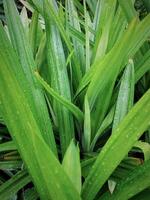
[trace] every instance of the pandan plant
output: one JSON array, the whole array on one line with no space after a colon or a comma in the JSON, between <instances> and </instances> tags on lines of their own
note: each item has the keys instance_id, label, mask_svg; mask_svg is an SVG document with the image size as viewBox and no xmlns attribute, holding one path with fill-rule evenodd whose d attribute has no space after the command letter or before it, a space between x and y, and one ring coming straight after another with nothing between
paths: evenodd
<instances>
[{"instance_id":1,"label":"pandan plant","mask_svg":"<svg viewBox=\"0 0 150 200\"><path fill-rule=\"evenodd\" d=\"M0 23L0 199L37 200L35 199L48 200L143 200L150 199L150 74L150 16L146 7L144 15L139 18L139 13L135 8L134 0L67 0L63 1L51 0L20 0L23 6L21 12L17 8L14 0L3 0L3 4L6 20Z\"/></svg>"}]
</instances>

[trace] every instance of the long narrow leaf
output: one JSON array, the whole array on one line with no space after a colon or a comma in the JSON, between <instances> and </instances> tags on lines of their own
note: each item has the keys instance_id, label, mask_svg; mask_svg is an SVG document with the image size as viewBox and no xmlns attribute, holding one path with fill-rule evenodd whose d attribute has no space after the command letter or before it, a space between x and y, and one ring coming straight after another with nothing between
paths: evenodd
<instances>
[{"instance_id":1,"label":"long narrow leaf","mask_svg":"<svg viewBox=\"0 0 150 200\"><path fill-rule=\"evenodd\" d=\"M133 61L131 60L127 66L125 70L122 78L120 87L117 101L113 124L112 131L113 132L117 126L118 126L121 121L129 111L133 105L134 95L134 70Z\"/></svg>"},{"instance_id":2,"label":"long narrow leaf","mask_svg":"<svg viewBox=\"0 0 150 200\"><path fill-rule=\"evenodd\" d=\"M90 110L88 101L87 96L85 96L84 109L85 109L84 120L84 128L83 143L83 148L85 152L88 152L90 148L91 138L91 123L90 114Z\"/></svg>"},{"instance_id":3,"label":"long narrow leaf","mask_svg":"<svg viewBox=\"0 0 150 200\"><path fill-rule=\"evenodd\" d=\"M15 143L20 154L26 165L39 194L41 199L54 199L56 200L61 198L64 199L80 199L78 192L77 192L57 159L50 149L41 136L40 130L34 115L33 114L29 103L27 97L22 90L20 83L16 77L13 69L14 61L15 59L15 67L17 63L13 51L9 48L7 54L4 48L0 48L0 91L1 89L0 98L0 103L2 106L2 115L10 133Z\"/></svg>"},{"instance_id":4,"label":"long narrow leaf","mask_svg":"<svg viewBox=\"0 0 150 200\"><path fill-rule=\"evenodd\" d=\"M71 101L71 94L68 75L66 65L65 59L65 55L60 35L57 27L55 26L54 25L54 21L48 17L50 12L50 10L48 6L47 8L48 0L44 1L44 11L46 27L47 55L48 66L50 73L50 80L52 88L62 96ZM57 121L59 130L61 145L62 150L62 154L63 156L65 152L70 143L70 142L74 136L74 125L72 115L65 107L61 105L54 99L52 102ZM57 6L55 1L54 0L53 5L54 9L57 10Z\"/></svg>"},{"instance_id":5,"label":"long narrow leaf","mask_svg":"<svg viewBox=\"0 0 150 200\"><path fill-rule=\"evenodd\" d=\"M30 24L29 36L29 40L33 54L34 58L35 57L36 51L37 38L38 26L38 19L39 15L37 11L36 10L33 14L31 23Z\"/></svg>"},{"instance_id":6,"label":"long narrow leaf","mask_svg":"<svg viewBox=\"0 0 150 200\"><path fill-rule=\"evenodd\" d=\"M65 154L62 165L63 165L63 167L66 173L74 185L74 186L80 194L81 190L81 168L80 163L79 148L75 146L74 141L72 140Z\"/></svg>"},{"instance_id":7,"label":"long narrow leaf","mask_svg":"<svg viewBox=\"0 0 150 200\"><path fill-rule=\"evenodd\" d=\"M12 63L11 62L10 68L12 68L15 73L17 78L21 85L22 89L24 92L28 97L28 102L29 102L35 117L40 127L39 127L44 138L46 142L55 153L57 152L55 142L51 125L51 121L50 121L46 104L43 93L38 85L33 73L33 69L35 69L35 63L33 59L33 55L30 48L28 41L25 34L24 29L20 20L17 10L13 1L6 0L4 3L5 10L8 23L9 30L11 39L13 46L16 51L19 58L20 63L18 63L18 58L14 59L16 60L11 59ZM2 41L0 45L1 50L6 48L6 52L9 48L12 53L13 58L14 56L14 51L10 45L4 33L5 32L1 30L1 35ZM11 52L7 52L8 55L9 56L11 56Z\"/></svg>"},{"instance_id":8,"label":"long narrow leaf","mask_svg":"<svg viewBox=\"0 0 150 200\"><path fill-rule=\"evenodd\" d=\"M69 17L68 15L70 25L76 29L77 31L81 32L81 28L80 25L77 11L74 5L74 4L73 0L67 0L66 3L66 7L68 11L68 13ZM83 74L85 70L84 67L85 69L84 53L84 47L80 42L75 39L77 38L72 37L73 46L74 50L75 58L76 56L76 61L80 67L80 71L81 70Z\"/></svg>"},{"instance_id":9,"label":"long narrow leaf","mask_svg":"<svg viewBox=\"0 0 150 200\"><path fill-rule=\"evenodd\" d=\"M102 58L105 54L107 49L108 42L110 30L111 25L115 11L116 5L116 0L101 0L100 3L100 8L99 13L100 11L99 18L99 23L97 29L96 27L96 32L95 43L93 51L93 62L97 61L97 60Z\"/></svg>"},{"instance_id":10,"label":"long narrow leaf","mask_svg":"<svg viewBox=\"0 0 150 200\"><path fill-rule=\"evenodd\" d=\"M146 94L139 101L130 111L128 114L120 124L113 134L109 139L101 152L95 162L91 171L90 172L83 185L82 196L84 198L88 200L89 200L93 199L99 190L103 185L107 179L109 177L116 167L128 152L136 141L148 127L150 122L149 111L150 113L150 90L148 90ZM130 139L127 141L128 137ZM125 143L126 141L125 145L121 145ZM114 155L116 156L112 156L112 154Z\"/></svg>"},{"instance_id":11,"label":"long narrow leaf","mask_svg":"<svg viewBox=\"0 0 150 200\"><path fill-rule=\"evenodd\" d=\"M97 126L97 124L101 124L102 120L104 117L108 108L108 107L111 97L113 89L118 73L123 69L125 60L131 56L136 53L136 52L143 43L147 38L149 34L150 29L148 29L150 21L150 16L148 15L141 23L137 24L135 20L131 23L128 29L124 35L121 43L117 42L115 46L100 63L101 64L97 64L94 75L88 88L87 93L89 101L93 123L93 127L94 131ZM145 29L143 28L147 29L147 32L139 31ZM131 38L134 36L134 39ZM111 65L110 62L110 58L111 60Z\"/></svg>"}]
</instances>

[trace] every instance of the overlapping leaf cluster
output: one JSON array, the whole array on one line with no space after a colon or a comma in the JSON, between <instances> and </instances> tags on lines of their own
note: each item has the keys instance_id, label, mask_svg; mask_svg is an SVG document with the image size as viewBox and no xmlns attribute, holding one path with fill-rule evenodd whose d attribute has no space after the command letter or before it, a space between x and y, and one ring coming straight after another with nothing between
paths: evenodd
<instances>
[{"instance_id":1,"label":"overlapping leaf cluster","mask_svg":"<svg viewBox=\"0 0 150 200\"><path fill-rule=\"evenodd\" d=\"M6 18L6 24L0 23L0 185L0 199L20 199L65 200L91 200L95 199L106 200L148 199L150 192L150 88L150 16L146 5L147 14L141 20L132 0L123 1L119 0L84 0L82 4L79 0L58 1L54 0L20 0L23 6L21 13L17 10L14 0L3 0L3 4ZM28 17L28 12L32 13L32 18Z\"/></svg>"}]
</instances>

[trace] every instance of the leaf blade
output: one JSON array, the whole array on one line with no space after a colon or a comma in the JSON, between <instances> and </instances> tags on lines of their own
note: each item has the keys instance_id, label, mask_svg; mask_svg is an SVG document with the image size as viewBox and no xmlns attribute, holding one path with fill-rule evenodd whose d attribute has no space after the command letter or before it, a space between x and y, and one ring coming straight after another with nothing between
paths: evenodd
<instances>
[{"instance_id":1,"label":"leaf blade","mask_svg":"<svg viewBox=\"0 0 150 200\"><path fill-rule=\"evenodd\" d=\"M82 197L88 199L86 200L90 200L94 198L96 194L116 167L130 149L133 145L134 143L148 127L150 120L148 113L150 110L150 90L147 91L147 92L141 99L131 110L128 114L120 124L113 135L110 137L97 159L93 166L93 167L85 181L83 185L82 193ZM122 145L127 138L131 138L130 139L126 145ZM112 152L116 156L114 157L112 156ZM99 173L101 173L101 176L98 176ZM140 122L141 126L139 128L139 124ZM133 124L129 123L132 121Z\"/></svg>"}]
</instances>

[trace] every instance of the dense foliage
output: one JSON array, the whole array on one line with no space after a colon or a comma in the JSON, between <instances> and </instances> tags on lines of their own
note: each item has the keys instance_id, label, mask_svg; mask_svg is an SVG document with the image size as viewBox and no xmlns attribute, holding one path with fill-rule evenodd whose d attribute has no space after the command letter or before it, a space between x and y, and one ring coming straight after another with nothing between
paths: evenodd
<instances>
[{"instance_id":1,"label":"dense foliage","mask_svg":"<svg viewBox=\"0 0 150 200\"><path fill-rule=\"evenodd\" d=\"M119 0L67 0L63 1L49 0L30 0L26 1L2 0L0 4L1 19L0 28L0 199L49 200L128 200L148 200L150 196L150 91L150 17L149 13L150 7L148 1Z\"/></svg>"}]
</instances>

